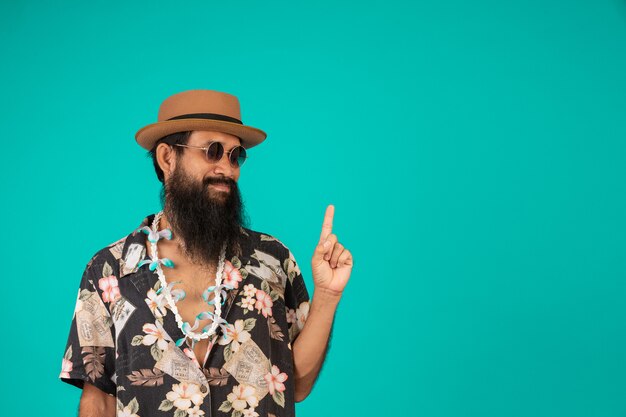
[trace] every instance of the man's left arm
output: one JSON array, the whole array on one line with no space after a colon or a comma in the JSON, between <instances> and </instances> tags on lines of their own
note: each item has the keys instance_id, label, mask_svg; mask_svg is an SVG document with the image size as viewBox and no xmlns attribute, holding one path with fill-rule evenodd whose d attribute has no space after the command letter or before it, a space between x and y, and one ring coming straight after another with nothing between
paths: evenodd
<instances>
[{"instance_id":1,"label":"man's left arm","mask_svg":"<svg viewBox=\"0 0 626 417\"><path fill-rule=\"evenodd\" d=\"M295 380L295 401L302 401L308 396L324 362L335 313L339 298L330 294L324 294L315 290L307 320L299 335L294 342L293 348Z\"/></svg>"},{"instance_id":2,"label":"man's left arm","mask_svg":"<svg viewBox=\"0 0 626 417\"><path fill-rule=\"evenodd\" d=\"M338 241L337 236L331 232L334 213L334 205L329 205L326 210L320 238L311 260L313 278L315 287L308 317L299 335L295 340L293 346L295 381L295 401L301 401L308 396L318 375L324 361L336 309L345 287L349 279L353 264L352 254Z\"/></svg>"}]
</instances>

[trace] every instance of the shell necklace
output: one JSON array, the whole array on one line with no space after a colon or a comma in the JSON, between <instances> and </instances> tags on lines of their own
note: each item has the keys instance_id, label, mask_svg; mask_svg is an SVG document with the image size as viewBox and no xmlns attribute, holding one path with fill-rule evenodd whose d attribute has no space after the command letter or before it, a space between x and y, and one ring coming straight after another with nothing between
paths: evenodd
<instances>
[{"instance_id":1,"label":"shell necklace","mask_svg":"<svg viewBox=\"0 0 626 417\"><path fill-rule=\"evenodd\" d=\"M172 289L173 285L180 282L167 283L161 265L171 268L175 267L173 261L167 258L158 258L158 252L157 243L159 239L164 238L171 241L172 235L171 229L158 230L158 224L164 212L161 211L155 215L151 227L144 226L139 229L147 235L150 243L152 258L146 258L139 263L139 267L148 264L151 271L156 271L161 287L157 290L157 295L162 294L175 317L177 324L185 336L176 341L176 346L181 346L188 337L191 341L192 347L200 340L209 338L216 333L218 326L222 328L225 338L228 330L228 322L221 317L221 308L226 298L226 289L231 290L233 286L226 284L222 284L222 278L226 247L226 242L222 246L217 269L214 286L209 286L202 294L203 300L209 305L214 305L214 312L204 311L197 315L193 326L183 320L179 313L176 305L177 301L184 299L186 293L181 289ZM195 332L199 325L199 320L212 319L212 323L204 327L201 332ZM210 293L214 294L213 300L209 300Z\"/></svg>"}]
</instances>

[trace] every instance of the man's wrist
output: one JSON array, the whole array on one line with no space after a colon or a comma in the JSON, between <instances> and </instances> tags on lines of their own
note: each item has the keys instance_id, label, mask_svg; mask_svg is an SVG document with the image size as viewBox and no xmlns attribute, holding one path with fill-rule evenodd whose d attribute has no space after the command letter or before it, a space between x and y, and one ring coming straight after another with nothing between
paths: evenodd
<instances>
[{"instance_id":1,"label":"man's wrist","mask_svg":"<svg viewBox=\"0 0 626 417\"><path fill-rule=\"evenodd\" d=\"M312 299L311 308L314 309L335 310L341 298L342 294L336 292L321 288L315 288Z\"/></svg>"}]
</instances>

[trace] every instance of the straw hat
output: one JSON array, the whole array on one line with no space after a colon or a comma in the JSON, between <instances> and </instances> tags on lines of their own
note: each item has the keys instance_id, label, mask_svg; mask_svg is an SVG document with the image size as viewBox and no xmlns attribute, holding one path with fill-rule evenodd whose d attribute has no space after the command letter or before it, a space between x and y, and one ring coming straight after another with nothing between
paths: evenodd
<instances>
[{"instance_id":1,"label":"straw hat","mask_svg":"<svg viewBox=\"0 0 626 417\"><path fill-rule=\"evenodd\" d=\"M233 95L227 93L211 90L189 90L172 95L164 100L159 109L157 121L142 128L134 135L138 144L147 150L151 150L159 139L170 134L177 132L196 130L212 130L234 135L240 138L241 144L244 148L248 149L264 141L267 135L260 129L244 125L241 120L239 100Z\"/></svg>"}]
</instances>

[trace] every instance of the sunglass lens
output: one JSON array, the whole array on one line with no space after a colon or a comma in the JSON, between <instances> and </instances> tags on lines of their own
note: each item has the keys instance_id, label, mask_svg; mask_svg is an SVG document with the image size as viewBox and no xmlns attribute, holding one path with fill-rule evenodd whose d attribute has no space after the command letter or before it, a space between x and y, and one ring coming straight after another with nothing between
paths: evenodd
<instances>
[{"instance_id":1,"label":"sunglass lens","mask_svg":"<svg viewBox=\"0 0 626 417\"><path fill-rule=\"evenodd\" d=\"M230 160L233 165L241 167L245 161L246 159L246 151L244 147L239 146L234 148L233 148L230 154Z\"/></svg>"},{"instance_id":2,"label":"sunglass lens","mask_svg":"<svg viewBox=\"0 0 626 417\"><path fill-rule=\"evenodd\" d=\"M221 143L219 142L214 142L209 145L209 146L207 150L207 156L210 161L215 162L220 160L223 154L224 149Z\"/></svg>"}]
</instances>

